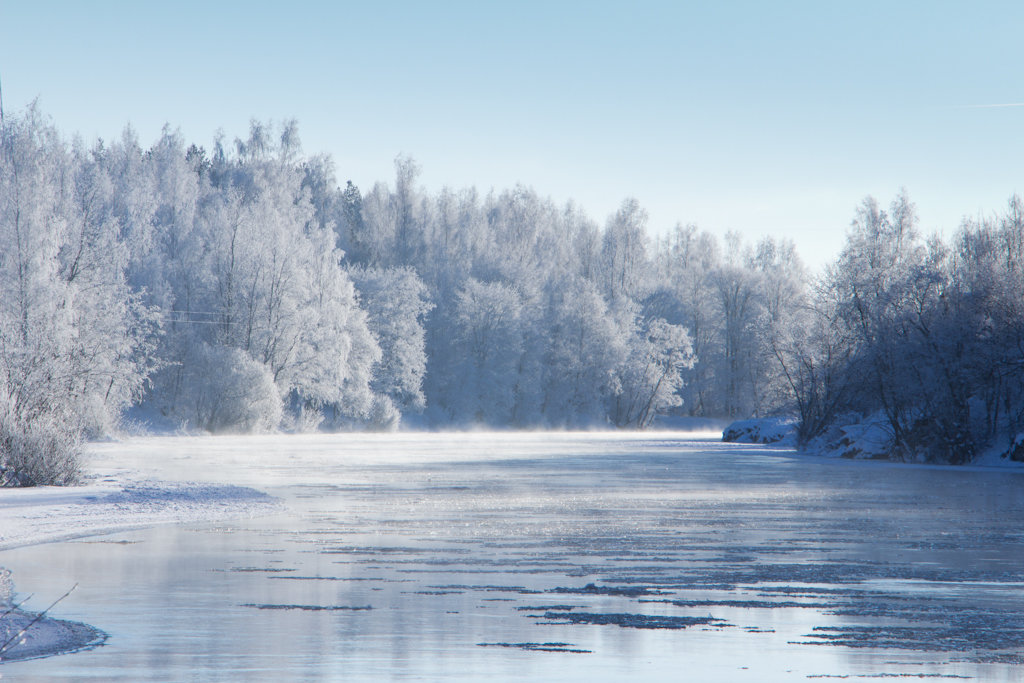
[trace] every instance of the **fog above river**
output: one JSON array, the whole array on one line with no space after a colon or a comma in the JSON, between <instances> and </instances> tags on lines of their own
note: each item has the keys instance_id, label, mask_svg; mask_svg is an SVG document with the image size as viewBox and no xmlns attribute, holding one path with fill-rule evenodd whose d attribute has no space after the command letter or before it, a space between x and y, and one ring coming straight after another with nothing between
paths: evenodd
<instances>
[{"instance_id":1,"label":"fog above river","mask_svg":"<svg viewBox=\"0 0 1024 683\"><path fill-rule=\"evenodd\" d=\"M21 592L56 597L77 581L81 587L60 606L57 617L89 623L110 635L105 646L75 655L3 665L17 680L178 680L196 676L216 680L412 679L678 680L790 681L839 676L967 677L982 680L1017 680L1021 674L1024 499L1018 473L827 460L778 449L717 443L711 435L612 433L469 433L141 439L93 446L89 468L98 478L161 490L212 489L228 483L267 493L283 501L277 512L228 522L168 526L7 550L0 555ZM208 501L224 517L233 502Z\"/></svg>"}]
</instances>

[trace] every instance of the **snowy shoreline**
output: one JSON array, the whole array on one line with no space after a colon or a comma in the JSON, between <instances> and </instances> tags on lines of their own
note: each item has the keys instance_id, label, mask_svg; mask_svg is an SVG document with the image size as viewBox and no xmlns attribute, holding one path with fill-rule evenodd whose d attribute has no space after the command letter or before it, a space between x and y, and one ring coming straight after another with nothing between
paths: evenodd
<instances>
[{"instance_id":1,"label":"snowy shoreline","mask_svg":"<svg viewBox=\"0 0 1024 683\"><path fill-rule=\"evenodd\" d=\"M122 467L112 471L104 465L94 469L89 462L90 475L85 486L0 489L0 551L26 546L57 542L167 524L204 523L274 514L282 509L281 503L266 493L247 487L170 480L162 478L140 477L138 473ZM14 590L18 578L6 574L0 554L0 645L9 644L0 655L0 662L25 660L75 652L99 646L105 642L108 634L87 624L53 618L17 608ZM98 444L93 444L89 450L93 455Z\"/></svg>"},{"instance_id":2,"label":"snowy shoreline","mask_svg":"<svg viewBox=\"0 0 1024 683\"><path fill-rule=\"evenodd\" d=\"M56 542L164 524L199 522L211 522L224 519L264 515L280 510L280 503L266 493L240 486L153 480L134 481L109 479L77 487L44 487L20 489L5 489L0 497L0 516L3 520L3 527L0 531L0 551L28 545Z\"/></svg>"},{"instance_id":3,"label":"snowy shoreline","mask_svg":"<svg viewBox=\"0 0 1024 683\"><path fill-rule=\"evenodd\" d=\"M0 622L0 644L10 641L10 647L0 655L0 666L6 661L21 661L77 652L101 646L109 636L99 629L84 623L49 618L35 613L4 607L3 618Z\"/></svg>"},{"instance_id":4,"label":"snowy shoreline","mask_svg":"<svg viewBox=\"0 0 1024 683\"><path fill-rule=\"evenodd\" d=\"M933 467L951 467L964 470L988 470L997 469L1020 472L1024 470L1024 461L1010 457L1018 443L1024 442L1024 435L1016 435L1013 439L1006 435L981 449L974 459L962 464L951 464L920 459L908 461L893 460L890 434L882 421L875 419L834 427L829 433L814 439L806 449L798 449L802 455L827 458L840 458L849 460L870 461ZM729 443L751 444L797 449L797 422L795 418L770 417L738 420L728 424L723 430L723 441Z\"/></svg>"}]
</instances>

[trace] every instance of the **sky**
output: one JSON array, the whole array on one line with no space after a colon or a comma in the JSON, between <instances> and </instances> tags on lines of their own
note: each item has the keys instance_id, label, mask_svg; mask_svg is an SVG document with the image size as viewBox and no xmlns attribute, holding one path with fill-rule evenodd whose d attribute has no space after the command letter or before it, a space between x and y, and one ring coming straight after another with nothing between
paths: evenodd
<instances>
[{"instance_id":1,"label":"sky","mask_svg":"<svg viewBox=\"0 0 1024 683\"><path fill-rule=\"evenodd\" d=\"M793 240L807 264L818 267L838 255L857 205L869 194L885 205L904 187L918 208L922 232L952 234L964 217L993 217L1013 193L1024 193L1024 2L702 2L443 2L152 2L0 0L0 84L5 112L17 113L35 99L63 132L87 140L118 138L129 123L145 147L155 142L165 124L208 149L219 130L230 140L247 135L250 121L298 121L304 154L331 154L340 184L350 179L363 190L393 178L395 156L410 155L422 166L421 183L427 191L474 186L485 192L524 184L561 204L571 199L602 225L627 197L635 197L649 213L649 233L663 235L681 222L721 235L736 230L752 242L766 235Z\"/></svg>"}]
</instances>

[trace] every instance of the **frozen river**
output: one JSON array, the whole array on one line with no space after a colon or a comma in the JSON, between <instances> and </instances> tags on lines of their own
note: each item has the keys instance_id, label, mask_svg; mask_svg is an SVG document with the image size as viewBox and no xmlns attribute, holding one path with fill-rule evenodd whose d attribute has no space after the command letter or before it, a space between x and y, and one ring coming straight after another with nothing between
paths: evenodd
<instances>
[{"instance_id":1,"label":"frozen river","mask_svg":"<svg viewBox=\"0 0 1024 683\"><path fill-rule=\"evenodd\" d=\"M268 492L286 504L279 514L218 525L167 526L0 551L21 593L58 597L76 581L81 587L55 609L55 617L90 623L110 635L105 646L75 654L2 665L0 677L21 681L347 680L770 681L873 679L1020 681L1024 672L1024 474L827 460L678 434L542 434L490 433L150 439L96 446L92 468L107 472L126 468L156 479L238 484Z\"/></svg>"}]
</instances>

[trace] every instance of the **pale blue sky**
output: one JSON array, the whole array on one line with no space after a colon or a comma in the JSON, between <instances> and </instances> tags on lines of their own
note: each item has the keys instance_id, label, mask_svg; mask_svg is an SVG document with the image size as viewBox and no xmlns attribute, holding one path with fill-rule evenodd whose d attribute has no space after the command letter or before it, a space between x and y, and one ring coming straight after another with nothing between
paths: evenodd
<instances>
[{"instance_id":1,"label":"pale blue sky","mask_svg":"<svg viewBox=\"0 0 1024 683\"><path fill-rule=\"evenodd\" d=\"M394 156L409 153L423 166L422 184L433 192L444 185L507 188L520 181L561 202L572 198L602 223L626 196L635 196L650 213L653 234L689 221L718 234L737 229L752 239L767 234L792 238L807 261L818 266L838 252L856 204L869 193L886 203L903 185L917 204L924 231L955 229L962 216L1000 211L1011 193L1024 191L1024 106L983 107L977 105L1024 103L1024 2L712 2L690 5L678 2L360 2L72 2L0 0L0 70L5 110L16 111L35 98L64 132L112 139L130 121L144 146L153 143L165 122L207 148L219 128L230 138L246 134L250 120L298 119L305 153L330 152L341 183L350 178L365 191L377 180L391 180Z\"/></svg>"}]
</instances>

